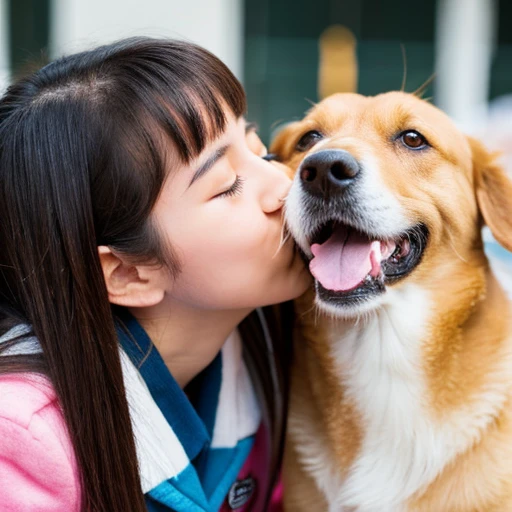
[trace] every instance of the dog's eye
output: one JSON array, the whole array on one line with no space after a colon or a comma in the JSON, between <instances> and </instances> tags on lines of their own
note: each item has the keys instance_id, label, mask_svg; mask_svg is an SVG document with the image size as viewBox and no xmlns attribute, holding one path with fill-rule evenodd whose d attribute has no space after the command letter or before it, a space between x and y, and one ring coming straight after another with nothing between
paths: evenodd
<instances>
[{"instance_id":1,"label":"dog's eye","mask_svg":"<svg viewBox=\"0 0 512 512\"><path fill-rule=\"evenodd\" d=\"M428 144L424 136L420 133L414 130L409 130L401 133L399 138L405 146L411 149L421 149L427 146Z\"/></svg>"},{"instance_id":2,"label":"dog's eye","mask_svg":"<svg viewBox=\"0 0 512 512\"><path fill-rule=\"evenodd\" d=\"M311 148L317 142L323 138L323 136L319 131L313 130L306 133L301 137L296 146L296 150L301 151L305 151Z\"/></svg>"}]
</instances>

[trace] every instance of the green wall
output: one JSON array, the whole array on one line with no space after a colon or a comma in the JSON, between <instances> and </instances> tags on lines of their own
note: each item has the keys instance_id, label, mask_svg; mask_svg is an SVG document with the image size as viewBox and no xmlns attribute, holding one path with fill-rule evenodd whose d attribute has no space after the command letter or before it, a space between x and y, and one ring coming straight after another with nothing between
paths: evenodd
<instances>
[{"instance_id":1,"label":"green wall","mask_svg":"<svg viewBox=\"0 0 512 512\"><path fill-rule=\"evenodd\" d=\"M10 65L13 72L13 77L23 74L34 67L38 67L47 61L47 51L50 29L50 0L8 0L7 4L8 14L10 53Z\"/></svg>"},{"instance_id":2,"label":"green wall","mask_svg":"<svg viewBox=\"0 0 512 512\"><path fill-rule=\"evenodd\" d=\"M249 108L248 117L259 124L263 139L268 142L273 125L301 117L310 105L309 101L317 102L318 39L322 32L331 24L341 24L350 28L358 39L357 51L359 74L358 90L363 94L372 95L401 88L404 70L402 44L406 54L407 80L406 90L413 91L425 82L434 72L434 55L435 1L405 3L396 1L362 0L347 1L341 0L245 0L245 33L246 37L244 83L248 94ZM428 89L425 95L432 96L432 90Z\"/></svg>"}]
</instances>

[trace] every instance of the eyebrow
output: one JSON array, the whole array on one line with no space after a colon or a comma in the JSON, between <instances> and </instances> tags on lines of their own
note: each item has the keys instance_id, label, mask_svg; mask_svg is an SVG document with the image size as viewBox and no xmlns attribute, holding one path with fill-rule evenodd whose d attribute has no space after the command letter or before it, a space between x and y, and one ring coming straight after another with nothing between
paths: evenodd
<instances>
[{"instance_id":1,"label":"eyebrow","mask_svg":"<svg viewBox=\"0 0 512 512\"><path fill-rule=\"evenodd\" d=\"M204 175L214 166L216 162L224 156L229 148L229 145L225 145L216 150L195 172L187 188L191 186L193 183Z\"/></svg>"},{"instance_id":2,"label":"eyebrow","mask_svg":"<svg viewBox=\"0 0 512 512\"><path fill-rule=\"evenodd\" d=\"M247 134L252 131L256 131L258 130L258 126L257 123L253 122L247 122L245 126L245 133Z\"/></svg>"}]
</instances>

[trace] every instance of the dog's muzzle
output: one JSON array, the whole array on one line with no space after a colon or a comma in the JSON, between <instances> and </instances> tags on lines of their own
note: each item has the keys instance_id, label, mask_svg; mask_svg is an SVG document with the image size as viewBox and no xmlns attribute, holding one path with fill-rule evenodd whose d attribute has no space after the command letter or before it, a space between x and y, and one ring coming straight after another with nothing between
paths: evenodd
<instances>
[{"instance_id":1,"label":"dog's muzzle","mask_svg":"<svg viewBox=\"0 0 512 512\"><path fill-rule=\"evenodd\" d=\"M385 207L394 202L386 199L392 195L375 195L368 183L368 176L363 165L347 151L339 149L325 149L306 156L300 165L289 198L293 205L286 213L299 212L298 217L292 217L291 232L297 234L314 279L319 303L337 308L354 308L386 292L387 286L397 283L411 273L420 262L428 240L428 229L422 222L384 233L382 225L392 225L393 213L400 210Z\"/></svg>"}]
</instances>

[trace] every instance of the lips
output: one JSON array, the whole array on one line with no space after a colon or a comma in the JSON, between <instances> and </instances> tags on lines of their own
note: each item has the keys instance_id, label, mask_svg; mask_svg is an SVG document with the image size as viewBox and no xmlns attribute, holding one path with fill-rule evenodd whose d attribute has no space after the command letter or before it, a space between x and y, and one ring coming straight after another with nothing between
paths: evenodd
<instances>
[{"instance_id":1,"label":"lips","mask_svg":"<svg viewBox=\"0 0 512 512\"><path fill-rule=\"evenodd\" d=\"M311 273L324 290L338 296L348 296L356 294L366 288L373 293L383 290L383 286L406 276L418 265L424 250L428 233L426 227L420 224L393 239L382 240L343 224L332 222L323 226L313 238L310 250L313 256L309 264Z\"/></svg>"}]
</instances>

